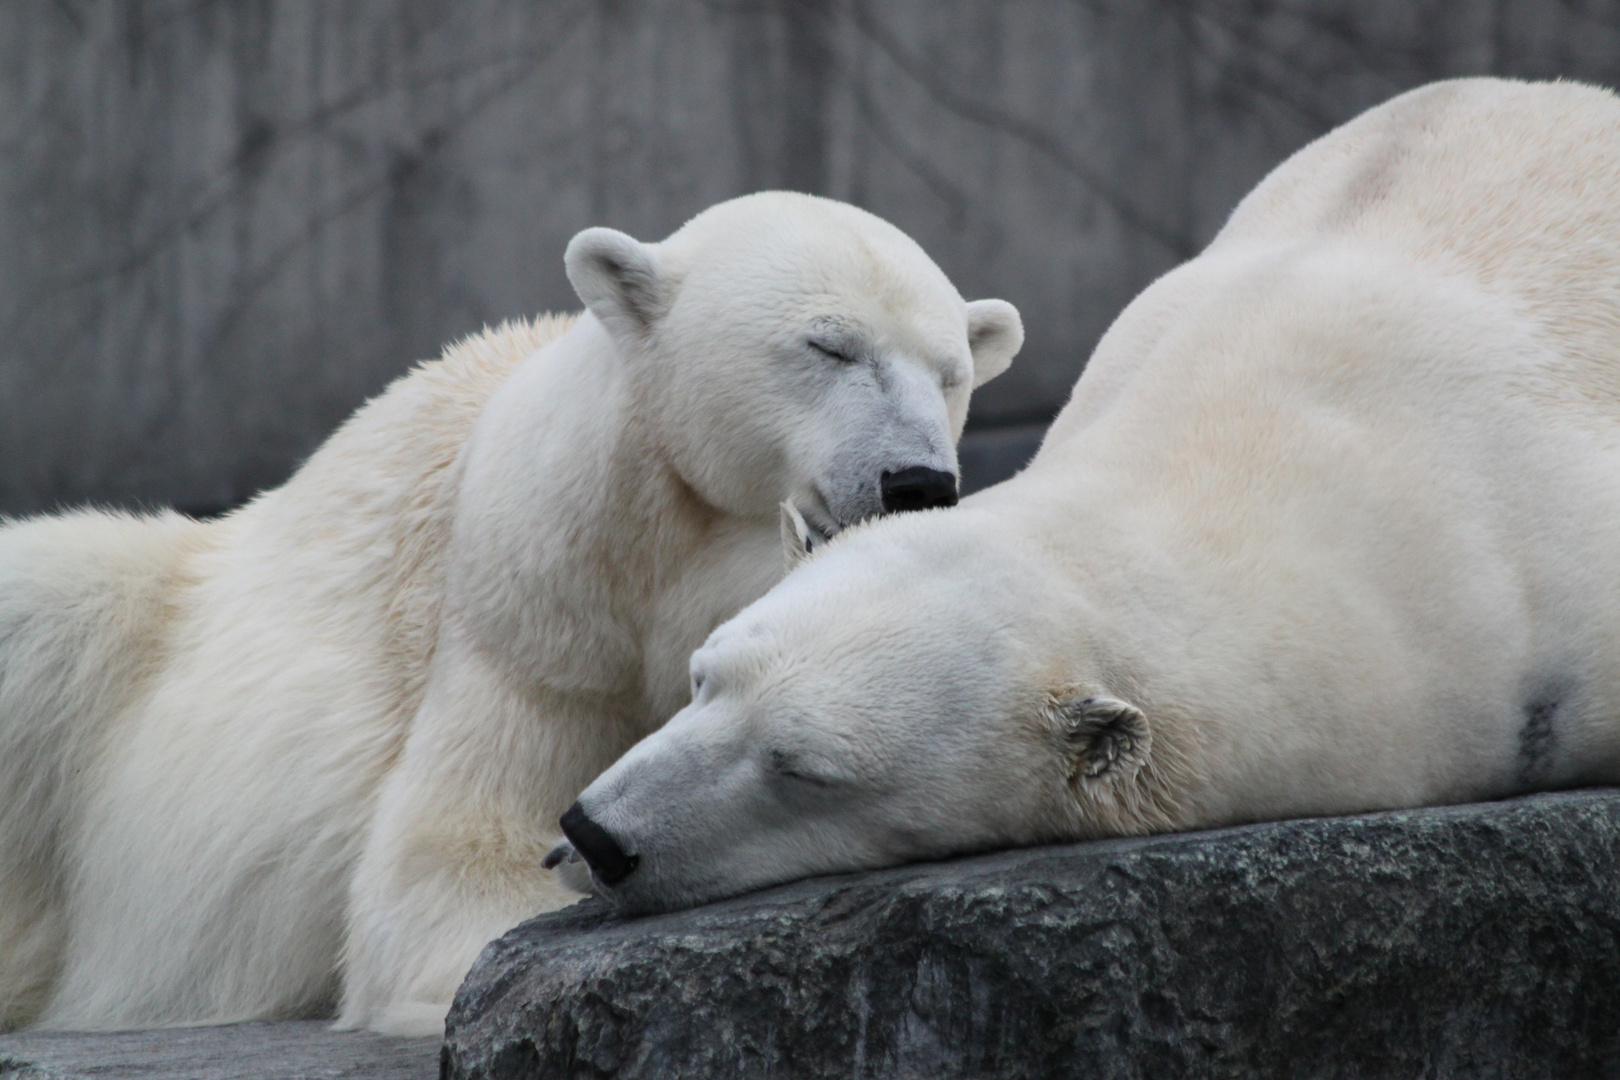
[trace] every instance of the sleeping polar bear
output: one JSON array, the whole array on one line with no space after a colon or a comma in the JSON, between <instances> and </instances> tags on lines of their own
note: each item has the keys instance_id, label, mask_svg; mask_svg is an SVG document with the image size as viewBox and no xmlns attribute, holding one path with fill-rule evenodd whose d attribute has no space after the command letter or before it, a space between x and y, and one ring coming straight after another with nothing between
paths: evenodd
<instances>
[{"instance_id":1,"label":"sleeping polar bear","mask_svg":"<svg viewBox=\"0 0 1620 1080\"><path fill-rule=\"evenodd\" d=\"M885 511L955 501L955 450L973 386L1004 370L1022 341L1017 312L998 300L965 304L940 270L899 230L855 208L806 196L768 193L720 204L655 246L601 228L580 233L566 251L567 273L589 310L581 317L513 326L463 343L395 385L346 424L287 484L218 523L85 512L0 528L0 1026L136 1027L321 1013L341 997L343 1025L435 1032L466 968L484 943L527 916L573 899L540 865L561 812L600 770L685 703L687 657L712 629L783 575L776 507L787 497L821 535Z\"/></svg>"},{"instance_id":2,"label":"sleeping polar bear","mask_svg":"<svg viewBox=\"0 0 1620 1080\"><path fill-rule=\"evenodd\" d=\"M1620 780L1620 100L1579 85L1470 80L1439 84L1398 98L1304 148L1243 201L1206 253L1149 287L1108 331L1035 460L1021 475L947 510L877 522L838 536L766 596L718 629L692 660L693 703L594 781L564 820L603 892L629 910L677 907L801 876L1015 845L1499 797L1536 789Z\"/></svg>"}]
</instances>

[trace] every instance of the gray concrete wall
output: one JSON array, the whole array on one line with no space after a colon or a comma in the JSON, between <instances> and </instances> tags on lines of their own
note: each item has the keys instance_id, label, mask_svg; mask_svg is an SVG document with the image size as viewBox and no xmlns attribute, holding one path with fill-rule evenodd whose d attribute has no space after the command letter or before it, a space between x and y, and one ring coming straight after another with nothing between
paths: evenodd
<instances>
[{"instance_id":1,"label":"gray concrete wall","mask_svg":"<svg viewBox=\"0 0 1620 1080\"><path fill-rule=\"evenodd\" d=\"M575 230L602 223L656 239L708 204L745 191L784 186L852 200L917 236L969 296L1002 295L1023 310L1030 335L1024 358L976 402L975 426L1040 421L1059 406L1100 332L1136 290L1205 243L1243 192L1289 151L1369 105L1430 78L1486 72L1620 82L1620 3L1547 0L752 0L7 0L0 17L0 512L90 501L225 505L284 477L353 406L445 341L505 317L575 306L559 261Z\"/></svg>"}]
</instances>

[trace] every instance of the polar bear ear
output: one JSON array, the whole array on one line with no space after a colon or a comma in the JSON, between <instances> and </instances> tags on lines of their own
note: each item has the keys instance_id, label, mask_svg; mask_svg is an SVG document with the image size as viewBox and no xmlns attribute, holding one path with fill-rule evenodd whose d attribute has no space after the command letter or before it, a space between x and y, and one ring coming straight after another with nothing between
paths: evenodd
<instances>
[{"instance_id":1,"label":"polar bear ear","mask_svg":"<svg viewBox=\"0 0 1620 1080\"><path fill-rule=\"evenodd\" d=\"M826 537L809 524L791 501L783 501L780 505L781 514L780 523L784 554L784 570L789 573L809 558L810 554L826 542Z\"/></svg>"},{"instance_id":2,"label":"polar bear ear","mask_svg":"<svg viewBox=\"0 0 1620 1080\"><path fill-rule=\"evenodd\" d=\"M1151 733L1145 713L1130 703L1106 695L1074 696L1066 700L1054 700L1053 707L1065 746L1070 755L1070 782L1080 782L1104 778L1128 778L1146 763L1151 746Z\"/></svg>"},{"instance_id":3,"label":"polar bear ear","mask_svg":"<svg viewBox=\"0 0 1620 1080\"><path fill-rule=\"evenodd\" d=\"M1006 370L1024 343L1024 332L1018 311L1011 303L994 299L985 299L967 303L969 344L974 366L974 387L982 385Z\"/></svg>"},{"instance_id":4,"label":"polar bear ear","mask_svg":"<svg viewBox=\"0 0 1620 1080\"><path fill-rule=\"evenodd\" d=\"M671 289L654 253L648 246L617 230L598 227L581 231L569 243L564 258L567 276L583 303L615 334L627 333L640 338L668 311Z\"/></svg>"}]
</instances>

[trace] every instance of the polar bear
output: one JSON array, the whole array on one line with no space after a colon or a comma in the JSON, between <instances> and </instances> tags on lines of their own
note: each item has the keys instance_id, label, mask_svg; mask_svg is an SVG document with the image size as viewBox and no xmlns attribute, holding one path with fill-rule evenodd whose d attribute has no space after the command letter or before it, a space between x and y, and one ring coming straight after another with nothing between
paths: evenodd
<instances>
[{"instance_id":1,"label":"polar bear","mask_svg":"<svg viewBox=\"0 0 1620 1080\"><path fill-rule=\"evenodd\" d=\"M598 772L685 703L687 657L714 627L783 576L776 507L788 498L818 539L885 511L954 502L956 451L972 388L1004 370L1023 340L1017 312L1003 301L964 302L942 272L901 231L863 211L811 196L771 192L720 204L655 245L603 228L582 232L564 260L586 313L508 326L466 341L399 381L345 424L286 485L217 522L84 511L0 528L0 1024L87 1028L133 1027L321 1014L341 1002L341 1024L399 1032L435 1032L467 966L486 942L523 918L574 898L541 865L560 813Z\"/></svg>"},{"instance_id":2,"label":"polar bear","mask_svg":"<svg viewBox=\"0 0 1620 1080\"><path fill-rule=\"evenodd\" d=\"M592 783L564 821L602 891L629 911L678 907L793 878L1007 846L1473 800L1620 779L1620 99L1587 86L1465 79L1396 97L1302 150L1259 184L1204 253L1151 286L1116 320L1027 471L952 508L871 523L832 539L762 599L719 628L691 660L692 703Z\"/></svg>"}]
</instances>

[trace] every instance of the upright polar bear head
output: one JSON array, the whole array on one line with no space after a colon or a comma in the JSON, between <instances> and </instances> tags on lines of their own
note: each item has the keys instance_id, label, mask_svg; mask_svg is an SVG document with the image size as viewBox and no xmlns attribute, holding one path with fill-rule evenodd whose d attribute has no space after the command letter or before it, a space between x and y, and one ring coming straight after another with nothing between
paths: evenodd
<instances>
[{"instance_id":1,"label":"upright polar bear head","mask_svg":"<svg viewBox=\"0 0 1620 1080\"><path fill-rule=\"evenodd\" d=\"M955 446L965 422L971 390L1005 370L1023 342L1017 309L1000 299L965 303L945 275L909 237L885 221L847 204L801 194L773 192L746 196L710 207L661 243L645 244L612 229L591 228L575 236L564 257L569 280L629 363L644 423L669 426L653 433L682 479L712 506L754 519L772 516L785 495L821 537L883 512L954 504L958 477Z\"/></svg>"},{"instance_id":2,"label":"upright polar bear head","mask_svg":"<svg viewBox=\"0 0 1620 1080\"><path fill-rule=\"evenodd\" d=\"M692 703L591 783L563 821L573 845L592 868L596 889L628 912L678 908L801 877L1060 839L1158 828L1176 780L1174 746L1166 753L1117 664L1087 644L1091 613L1052 604L1041 583L1053 579L1014 551L988 553L981 538L999 514L981 501L939 516L892 518L848 532L712 635L691 659Z\"/></svg>"}]
</instances>

